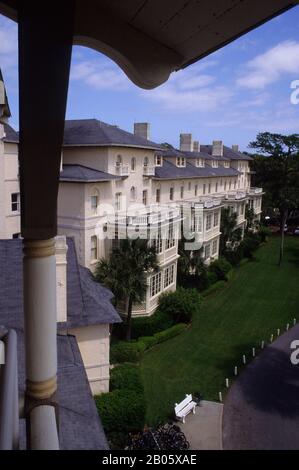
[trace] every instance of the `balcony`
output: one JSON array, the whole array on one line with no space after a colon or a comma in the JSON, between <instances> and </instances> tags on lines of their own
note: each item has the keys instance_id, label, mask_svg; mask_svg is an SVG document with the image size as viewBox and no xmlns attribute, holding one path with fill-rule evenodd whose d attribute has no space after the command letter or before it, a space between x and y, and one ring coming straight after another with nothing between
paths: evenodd
<instances>
[{"instance_id":1,"label":"balcony","mask_svg":"<svg viewBox=\"0 0 299 470\"><path fill-rule=\"evenodd\" d=\"M225 197L225 199L230 200L238 200L245 199L247 195L246 192L247 191L235 191L231 192L228 192Z\"/></svg>"},{"instance_id":2,"label":"balcony","mask_svg":"<svg viewBox=\"0 0 299 470\"><path fill-rule=\"evenodd\" d=\"M116 164L115 167L115 174L118 176L125 177L129 175L129 168L128 164Z\"/></svg>"},{"instance_id":3,"label":"balcony","mask_svg":"<svg viewBox=\"0 0 299 470\"><path fill-rule=\"evenodd\" d=\"M248 189L248 195L256 195L261 194L263 193L263 189L261 188L256 187L252 187Z\"/></svg>"},{"instance_id":4,"label":"balcony","mask_svg":"<svg viewBox=\"0 0 299 470\"><path fill-rule=\"evenodd\" d=\"M155 174L155 167L153 166L144 165L143 168L143 176L154 176Z\"/></svg>"}]
</instances>

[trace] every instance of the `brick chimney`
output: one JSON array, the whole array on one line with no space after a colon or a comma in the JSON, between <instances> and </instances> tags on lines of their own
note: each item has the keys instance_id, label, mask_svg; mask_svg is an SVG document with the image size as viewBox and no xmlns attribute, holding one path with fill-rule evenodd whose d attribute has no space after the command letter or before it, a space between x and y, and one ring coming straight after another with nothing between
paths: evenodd
<instances>
[{"instance_id":1,"label":"brick chimney","mask_svg":"<svg viewBox=\"0 0 299 470\"><path fill-rule=\"evenodd\" d=\"M193 152L200 152L200 145L199 141L194 141L193 144Z\"/></svg>"},{"instance_id":2,"label":"brick chimney","mask_svg":"<svg viewBox=\"0 0 299 470\"><path fill-rule=\"evenodd\" d=\"M68 248L65 236L57 236L55 239L55 245L56 267L56 275L57 309L57 322L63 322L67 321L67 252Z\"/></svg>"},{"instance_id":3,"label":"brick chimney","mask_svg":"<svg viewBox=\"0 0 299 470\"><path fill-rule=\"evenodd\" d=\"M222 140L213 140L212 149L212 156L223 156L223 144Z\"/></svg>"},{"instance_id":4,"label":"brick chimney","mask_svg":"<svg viewBox=\"0 0 299 470\"><path fill-rule=\"evenodd\" d=\"M236 152L239 152L239 145L238 144L234 144L233 146L232 144L232 150Z\"/></svg>"},{"instance_id":5,"label":"brick chimney","mask_svg":"<svg viewBox=\"0 0 299 470\"><path fill-rule=\"evenodd\" d=\"M134 123L134 133L135 135L145 139L148 140L150 140L150 123L145 122L143 123Z\"/></svg>"},{"instance_id":6,"label":"brick chimney","mask_svg":"<svg viewBox=\"0 0 299 470\"><path fill-rule=\"evenodd\" d=\"M181 133L180 136L180 150L184 152L185 151L193 151L193 145L192 134L188 133Z\"/></svg>"}]
</instances>

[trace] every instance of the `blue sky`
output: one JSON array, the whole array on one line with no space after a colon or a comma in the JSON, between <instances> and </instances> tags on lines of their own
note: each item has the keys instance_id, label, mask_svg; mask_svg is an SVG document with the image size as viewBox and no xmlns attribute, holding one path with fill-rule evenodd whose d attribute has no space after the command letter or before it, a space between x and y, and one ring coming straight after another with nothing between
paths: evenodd
<instances>
[{"instance_id":1,"label":"blue sky","mask_svg":"<svg viewBox=\"0 0 299 470\"><path fill-rule=\"evenodd\" d=\"M67 119L90 118L97 118L132 132L134 122L151 122L151 139L157 142L168 142L178 147L180 132L191 132L194 139L204 143L209 143L214 139L222 139L228 145L239 143L242 149L246 150L248 144L258 132L267 130L272 132L291 133L299 131L299 105L292 104L290 100L292 80L299 80L299 7L296 7L246 35L199 62L182 71L173 74L167 83L153 90L143 90L132 84L119 67L109 59L95 51L77 46L73 48L71 75L67 111ZM6 84L12 115L11 124L18 129L17 39L17 28L13 22L0 16L0 63Z\"/></svg>"}]
</instances>

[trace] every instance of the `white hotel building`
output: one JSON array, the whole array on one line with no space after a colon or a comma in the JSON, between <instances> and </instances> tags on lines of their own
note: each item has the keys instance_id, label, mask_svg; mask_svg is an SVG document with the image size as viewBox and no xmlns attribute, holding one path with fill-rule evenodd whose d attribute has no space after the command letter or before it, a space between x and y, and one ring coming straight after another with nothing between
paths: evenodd
<instances>
[{"instance_id":1,"label":"white hotel building","mask_svg":"<svg viewBox=\"0 0 299 470\"><path fill-rule=\"evenodd\" d=\"M239 151L237 144L230 148L223 145L222 141L214 141L212 145L200 145L198 141L192 141L192 134L180 134L180 149L164 148L150 140L150 127L148 123L134 123L134 134L94 119L66 121L61 167L60 184L58 200L58 233L74 238L79 263L93 271L99 258L108 257L114 244L115 232L120 237L127 231L145 235L150 224L152 242L156 244L160 268L158 272L148 276L148 292L143 304L134 306L133 315L151 315L157 306L159 295L163 292L175 290L178 253L178 243L183 209L191 211L191 224L196 238L203 246L202 253L207 263L218 257L219 249L221 206L229 206L237 215L237 227L244 229L246 225L245 212L246 203L253 208L257 220L261 215L262 188L251 188L250 157ZM17 149L18 135L6 124L0 140L0 238L15 238L20 231ZM194 219L197 207L201 208L201 217Z\"/></svg>"}]
</instances>

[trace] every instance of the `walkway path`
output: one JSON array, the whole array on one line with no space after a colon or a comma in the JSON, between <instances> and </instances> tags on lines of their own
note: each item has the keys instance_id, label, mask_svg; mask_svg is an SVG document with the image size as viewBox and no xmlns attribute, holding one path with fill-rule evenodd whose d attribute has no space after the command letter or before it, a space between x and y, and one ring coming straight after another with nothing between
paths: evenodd
<instances>
[{"instance_id":1,"label":"walkway path","mask_svg":"<svg viewBox=\"0 0 299 470\"><path fill-rule=\"evenodd\" d=\"M280 337L268 347L255 359L249 364L232 386L225 400L223 418L223 449L299 449L299 365L292 365L290 358L291 351L290 344L295 339L299 340L299 323L296 326Z\"/></svg>"},{"instance_id":2,"label":"walkway path","mask_svg":"<svg viewBox=\"0 0 299 470\"><path fill-rule=\"evenodd\" d=\"M186 424L181 423L180 426L190 444L190 450L220 450L222 447L222 438L221 434L222 424L222 415L223 405L219 403L202 400L201 406L196 406L196 415L190 414L186 417Z\"/></svg>"}]
</instances>

